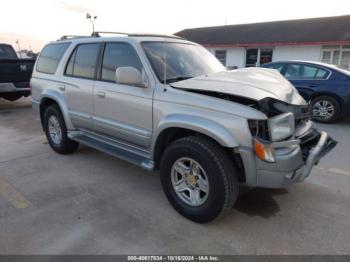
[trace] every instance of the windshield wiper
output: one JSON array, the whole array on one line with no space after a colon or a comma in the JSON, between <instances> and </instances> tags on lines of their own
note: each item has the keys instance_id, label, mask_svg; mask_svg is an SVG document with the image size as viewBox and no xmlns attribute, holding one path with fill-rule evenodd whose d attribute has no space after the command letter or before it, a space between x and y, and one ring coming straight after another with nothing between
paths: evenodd
<instances>
[{"instance_id":1,"label":"windshield wiper","mask_svg":"<svg viewBox=\"0 0 350 262\"><path fill-rule=\"evenodd\" d=\"M178 76L180 77L168 78L166 79L166 83L171 83L180 81L185 80L192 78L194 77L192 76ZM162 82L164 82L163 80Z\"/></svg>"}]
</instances>

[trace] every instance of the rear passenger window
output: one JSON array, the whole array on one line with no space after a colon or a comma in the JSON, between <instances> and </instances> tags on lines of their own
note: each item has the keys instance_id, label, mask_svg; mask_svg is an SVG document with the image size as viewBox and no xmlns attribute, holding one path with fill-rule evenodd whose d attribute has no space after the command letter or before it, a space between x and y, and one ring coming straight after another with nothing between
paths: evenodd
<instances>
[{"instance_id":1,"label":"rear passenger window","mask_svg":"<svg viewBox=\"0 0 350 262\"><path fill-rule=\"evenodd\" d=\"M287 67L286 72L285 70L284 76L289 80L296 80L300 79L300 77L301 65L295 64L288 64Z\"/></svg>"},{"instance_id":2,"label":"rear passenger window","mask_svg":"<svg viewBox=\"0 0 350 262\"><path fill-rule=\"evenodd\" d=\"M68 47L69 47L70 43L61 43L57 44L51 44L46 46L41 52L37 62L36 69L39 72L50 74L54 74L56 71L61 59Z\"/></svg>"},{"instance_id":3,"label":"rear passenger window","mask_svg":"<svg viewBox=\"0 0 350 262\"><path fill-rule=\"evenodd\" d=\"M72 54L67 65L66 69L65 74L69 76L79 77L92 79L94 78L97 60L100 44L80 44L75 50Z\"/></svg>"},{"instance_id":4,"label":"rear passenger window","mask_svg":"<svg viewBox=\"0 0 350 262\"><path fill-rule=\"evenodd\" d=\"M303 66L303 74L301 76L302 79L314 79L316 76L316 74L318 70L316 67L308 66Z\"/></svg>"},{"instance_id":5,"label":"rear passenger window","mask_svg":"<svg viewBox=\"0 0 350 262\"><path fill-rule=\"evenodd\" d=\"M328 75L328 72L325 70L320 68L309 66L305 66L304 65L303 70L304 68L302 78L305 79L318 79L318 80L322 79L326 79Z\"/></svg>"},{"instance_id":6,"label":"rear passenger window","mask_svg":"<svg viewBox=\"0 0 350 262\"><path fill-rule=\"evenodd\" d=\"M325 79L327 78L329 74L327 70L313 66L296 64L289 64L285 73L285 77L289 80L318 80Z\"/></svg>"},{"instance_id":7,"label":"rear passenger window","mask_svg":"<svg viewBox=\"0 0 350 262\"><path fill-rule=\"evenodd\" d=\"M133 67L137 69L142 73L142 65L138 56L136 52L132 46L126 43L107 43L105 49L103 59L102 69L101 80L108 81L115 81L115 72L118 67Z\"/></svg>"}]
</instances>

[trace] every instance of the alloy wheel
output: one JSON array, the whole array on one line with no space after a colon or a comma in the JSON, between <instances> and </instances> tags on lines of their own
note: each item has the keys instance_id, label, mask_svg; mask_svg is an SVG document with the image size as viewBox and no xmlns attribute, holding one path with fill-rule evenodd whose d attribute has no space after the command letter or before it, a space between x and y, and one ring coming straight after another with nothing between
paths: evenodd
<instances>
[{"instance_id":1,"label":"alloy wheel","mask_svg":"<svg viewBox=\"0 0 350 262\"><path fill-rule=\"evenodd\" d=\"M200 164L192 158L185 157L177 160L174 163L171 170L171 179L173 188L177 196L185 203L189 205L194 207L199 206L204 204L208 197L209 193L209 182L206 173Z\"/></svg>"}]
</instances>

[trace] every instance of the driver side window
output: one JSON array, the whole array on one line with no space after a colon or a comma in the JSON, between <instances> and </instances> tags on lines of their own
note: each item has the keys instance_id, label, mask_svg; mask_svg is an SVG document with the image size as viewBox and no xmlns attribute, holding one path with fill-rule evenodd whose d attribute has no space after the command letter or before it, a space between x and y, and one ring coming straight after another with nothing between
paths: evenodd
<instances>
[{"instance_id":1,"label":"driver side window","mask_svg":"<svg viewBox=\"0 0 350 262\"><path fill-rule=\"evenodd\" d=\"M115 82L116 75L115 72L118 67L133 67L142 72L142 65L140 60L134 48L130 44L124 43L107 43L105 47L103 58L101 77L101 80L111 82Z\"/></svg>"}]
</instances>

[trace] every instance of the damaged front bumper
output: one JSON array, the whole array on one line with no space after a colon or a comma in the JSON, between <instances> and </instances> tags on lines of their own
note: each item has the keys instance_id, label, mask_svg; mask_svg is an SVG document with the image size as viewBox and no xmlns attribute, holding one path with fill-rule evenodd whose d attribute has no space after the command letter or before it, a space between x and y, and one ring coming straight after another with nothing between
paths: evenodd
<instances>
[{"instance_id":1,"label":"damaged front bumper","mask_svg":"<svg viewBox=\"0 0 350 262\"><path fill-rule=\"evenodd\" d=\"M327 133L322 131L320 132L313 128L311 128L298 137L294 139L286 141L270 143L270 146L273 150L274 162L272 163L259 159L254 152L251 152L247 149L241 148L240 151L246 174L247 179L246 184L249 186L255 186L269 188L282 188L301 181L308 177L311 172L313 166L318 163L319 160L336 146L337 142L330 137ZM256 176L251 176L252 172Z\"/></svg>"}]
</instances>

